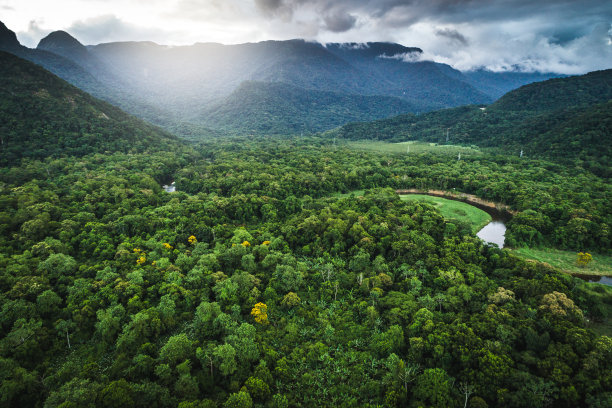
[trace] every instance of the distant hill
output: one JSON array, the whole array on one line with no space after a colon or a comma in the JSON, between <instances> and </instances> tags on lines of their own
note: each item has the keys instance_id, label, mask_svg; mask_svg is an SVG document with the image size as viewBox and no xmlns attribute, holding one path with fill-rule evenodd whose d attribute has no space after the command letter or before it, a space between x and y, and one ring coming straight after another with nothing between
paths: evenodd
<instances>
[{"instance_id":1,"label":"distant hill","mask_svg":"<svg viewBox=\"0 0 612 408\"><path fill-rule=\"evenodd\" d=\"M92 153L158 151L178 144L178 140L173 136L159 129L123 112L119 109L95 98L55 76L39 66L8 53L0 52L0 166L15 165L21 158L37 158L68 156L81 156Z\"/></svg>"},{"instance_id":2,"label":"distant hill","mask_svg":"<svg viewBox=\"0 0 612 408\"><path fill-rule=\"evenodd\" d=\"M612 70L603 70L594 72L581 76L553 79L533 84L527 85L505 95L493 104L490 108L508 111L531 111L540 112L563 109L570 107L586 107L594 104L606 102L612 99Z\"/></svg>"},{"instance_id":3,"label":"distant hill","mask_svg":"<svg viewBox=\"0 0 612 408\"><path fill-rule=\"evenodd\" d=\"M283 134L326 130L351 121L367 118L371 120L395 115L415 109L410 103L400 98L384 96L374 96L350 95L326 91L309 90L282 83L271 83L246 81L222 102L206 110L203 115L203 120L208 127L220 129L236 133L256 133Z\"/></svg>"},{"instance_id":4,"label":"distant hill","mask_svg":"<svg viewBox=\"0 0 612 408\"><path fill-rule=\"evenodd\" d=\"M494 72L484 69L479 69L462 73L467 78L467 82L482 92L496 99L499 98L508 92L527 84L544 81L552 78L565 77L565 75L551 73L529 72L510 71L502 72Z\"/></svg>"},{"instance_id":5,"label":"distant hill","mask_svg":"<svg viewBox=\"0 0 612 408\"><path fill-rule=\"evenodd\" d=\"M580 160L582 165L603 176L611 176L609 167L612 157L612 70L591 72L587 75L555 79L524 86L507 94L489 106L467 106L416 115L409 114L367 123L352 123L330 132L330 136L348 139L376 139L397 142L409 140L422 140L439 143L462 144L472 144L485 147L500 148L505 152L518 155L521 150L527 155L547 156L561 159Z\"/></svg>"},{"instance_id":6,"label":"distant hill","mask_svg":"<svg viewBox=\"0 0 612 408\"><path fill-rule=\"evenodd\" d=\"M0 29L0 50L8 51L42 66L74 85L135 115L187 137L195 137L199 134L210 134L227 129L257 129L263 133L266 126L246 126L240 117L227 113L243 110L244 104L230 108L229 101L244 102L240 94L244 82L278 83L293 86L292 95L299 91L305 93L295 101L310 100L313 91L332 92L350 106L362 107L350 114L341 114L334 120L321 120L321 109L309 110L313 116L302 111L302 130L315 131L340 124L347 120L366 120L400 112L418 113L461 105L490 103L506 90L545 77L549 74L523 74L516 76L482 72L477 76L460 72L447 65L428 61L420 61L422 49L391 43L338 43L322 44L300 40L276 41L230 45L206 43L175 47L159 45L151 42L120 42L85 46L68 33L59 30L42 39L35 50L20 46L14 33L1 24ZM269 108L278 120L291 122L294 118L278 116L282 111L295 112L304 106L299 103L295 107L273 106ZM375 104L370 107L363 107L366 100ZM211 116L211 112L219 112L218 119ZM295 129L295 125L288 125L285 130ZM391 105L383 106L384 100Z\"/></svg>"}]
</instances>

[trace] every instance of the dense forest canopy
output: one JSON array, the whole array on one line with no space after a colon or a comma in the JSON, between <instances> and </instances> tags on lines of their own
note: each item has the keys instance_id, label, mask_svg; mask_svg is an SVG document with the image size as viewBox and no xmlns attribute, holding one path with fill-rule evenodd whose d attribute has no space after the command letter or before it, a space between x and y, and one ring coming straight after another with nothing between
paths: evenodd
<instances>
[{"instance_id":1,"label":"dense forest canopy","mask_svg":"<svg viewBox=\"0 0 612 408\"><path fill-rule=\"evenodd\" d=\"M446 219L429 203L401 200L394 190L408 188L456 189L510 205L517 213L508 225L507 242L512 246L552 246L579 251L610 253L610 185L608 180L584 167L505 155L477 155L462 159L433 153L399 155L355 150L324 137L241 137L190 145L89 96L30 63L1 53L2 133L0 177L0 405L10 407L288 407L292 406L365 407L543 407L608 406L612 398L612 340L609 328L612 294L608 287L590 285L543 264L526 261L474 237L470 224ZM175 180L177 193L166 193L159 185ZM366 190L364 194L337 197L355 190Z\"/></svg>"}]
</instances>

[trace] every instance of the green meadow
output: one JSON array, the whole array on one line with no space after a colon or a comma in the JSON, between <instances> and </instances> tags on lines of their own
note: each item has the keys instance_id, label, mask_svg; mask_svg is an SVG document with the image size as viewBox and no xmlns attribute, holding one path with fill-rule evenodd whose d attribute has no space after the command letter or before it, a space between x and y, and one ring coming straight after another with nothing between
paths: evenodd
<instances>
[{"instance_id":1,"label":"green meadow","mask_svg":"<svg viewBox=\"0 0 612 408\"><path fill-rule=\"evenodd\" d=\"M438 208L442 215L448 219L455 219L469 223L472 227L472 231L476 233L491 221L491 216L486 212L472 205L459 201L433 196L418 194L400 195L402 200L415 200L427 202Z\"/></svg>"}]
</instances>

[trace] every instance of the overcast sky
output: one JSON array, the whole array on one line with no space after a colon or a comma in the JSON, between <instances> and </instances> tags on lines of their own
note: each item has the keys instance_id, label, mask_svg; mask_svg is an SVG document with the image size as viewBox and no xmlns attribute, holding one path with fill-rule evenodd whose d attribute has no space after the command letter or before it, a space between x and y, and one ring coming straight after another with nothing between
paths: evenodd
<instances>
[{"instance_id":1,"label":"overcast sky","mask_svg":"<svg viewBox=\"0 0 612 408\"><path fill-rule=\"evenodd\" d=\"M275 39L303 38L323 42L342 42L391 41L422 48L424 58L446 63L462 70L484 67L494 70L517 69L531 71L535 70L577 74L599 69L612 68L612 1L599 0L357 0L54 0L0 0L0 20L16 33L22 44L33 48L48 32L61 29L69 32L84 44L95 44L114 41L149 40L168 45L187 45L199 42L239 43Z\"/></svg>"}]
</instances>

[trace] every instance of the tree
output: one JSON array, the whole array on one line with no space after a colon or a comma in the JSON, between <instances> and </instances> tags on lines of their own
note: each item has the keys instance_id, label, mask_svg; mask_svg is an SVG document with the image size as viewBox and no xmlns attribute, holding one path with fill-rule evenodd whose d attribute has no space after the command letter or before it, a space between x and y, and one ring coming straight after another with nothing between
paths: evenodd
<instances>
[{"instance_id":1,"label":"tree","mask_svg":"<svg viewBox=\"0 0 612 408\"><path fill-rule=\"evenodd\" d=\"M438 368L424 370L422 374L418 376L413 392L416 399L429 406L442 408L456 406L455 401L452 397L452 380L448 375L445 370Z\"/></svg>"},{"instance_id":2,"label":"tree","mask_svg":"<svg viewBox=\"0 0 612 408\"><path fill-rule=\"evenodd\" d=\"M183 333L170 337L166 343L161 349L159 354L161 360L170 364L174 365L180 361L184 361L190 357L192 353L192 343L184 332Z\"/></svg>"},{"instance_id":3,"label":"tree","mask_svg":"<svg viewBox=\"0 0 612 408\"><path fill-rule=\"evenodd\" d=\"M234 330L233 334L227 336L226 341L233 346L240 358L250 362L257 361L259 358L259 352L256 340L256 328L250 324L246 323L242 323L239 327Z\"/></svg>"},{"instance_id":4,"label":"tree","mask_svg":"<svg viewBox=\"0 0 612 408\"><path fill-rule=\"evenodd\" d=\"M593 259L591 254L589 253L583 252L579 252L577 255L577 262L578 266L585 268L589 263L591 263Z\"/></svg>"},{"instance_id":5,"label":"tree","mask_svg":"<svg viewBox=\"0 0 612 408\"><path fill-rule=\"evenodd\" d=\"M98 399L101 407L130 407L135 405L131 396L132 392L129 383L124 379L111 382L99 393Z\"/></svg>"},{"instance_id":6,"label":"tree","mask_svg":"<svg viewBox=\"0 0 612 408\"><path fill-rule=\"evenodd\" d=\"M303 279L302 274L297 270L293 267L289 265L277 265L275 270L274 275L278 282L279 289L284 292L289 291L294 291L298 290L302 283Z\"/></svg>"},{"instance_id":7,"label":"tree","mask_svg":"<svg viewBox=\"0 0 612 408\"><path fill-rule=\"evenodd\" d=\"M222 375L227 376L235 372L237 367L236 361L235 359L236 355L236 351L232 345L228 344L224 344L219 346L215 347L213 354L216 364L219 368Z\"/></svg>"},{"instance_id":8,"label":"tree","mask_svg":"<svg viewBox=\"0 0 612 408\"><path fill-rule=\"evenodd\" d=\"M125 314L125 308L120 304L106 309L101 309L96 312L98 321L96 324L96 330L104 341L109 345L113 344L117 335L121 329L121 324Z\"/></svg>"},{"instance_id":9,"label":"tree","mask_svg":"<svg viewBox=\"0 0 612 408\"><path fill-rule=\"evenodd\" d=\"M252 395L255 400L262 402L269 398L270 392L269 386L265 383L262 379L254 377L249 377L245 383L246 388L247 388L250 395Z\"/></svg>"},{"instance_id":10,"label":"tree","mask_svg":"<svg viewBox=\"0 0 612 408\"><path fill-rule=\"evenodd\" d=\"M301 301L301 300L297 294L293 292L288 292L284 297L282 301L281 302L282 305L288 308L292 308L299 305Z\"/></svg>"},{"instance_id":11,"label":"tree","mask_svg":"<svg viewBox=\"0 0 612 408\"><path fill-rule=\"evenodd\" d=\"M539 309L543 311L548 312L555 316L559 316L563 317L568 316L581 319L583 315L581 310L575 305L572 299L568 298L566 294L561 292L554 291L543 296Z\"/></svg>"},{"instance_id":12,"label":"tree","mask_svg":"<svg viewBox=\"0 0 612 408\"><path fill-rule=\"evenodd\" d=\"M253 404L251 397L247 391L239 391L241 392L231 394L226 401L223 406L225 408L252 408Z\"/></svg>"},{"instance_id":13,"label":"tree","mask_svg":"<svg viewBox=\"0 0 612 408\"><path fill-rule=\"evenodd\" d=\"M467 383L461 382L463 383L459 383L458 388L461 393L464 394L465 398L464 403L464 408L467 408L467 405L469 397L473 394L474 390L474 386L468 383Z\"/></svg>"},{"instance_id":14,"label":"tree","mask_svg":"<svg viewBox=\"0 0 612 408\"><path fill-rule=\"evenodd\" d=\"M267 306L267 305L261 302L260 302L256 304L255 305L251 311L251 314L254 318L256 322L265 325L269 323L268 321Z\"/></svg>"}]
</instances>

